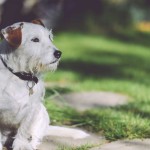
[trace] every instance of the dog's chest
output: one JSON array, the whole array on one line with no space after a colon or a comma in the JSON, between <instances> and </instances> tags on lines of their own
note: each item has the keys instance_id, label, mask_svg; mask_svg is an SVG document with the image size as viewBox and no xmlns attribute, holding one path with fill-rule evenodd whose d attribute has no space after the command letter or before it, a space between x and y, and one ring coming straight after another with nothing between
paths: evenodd
<instances>
[{"instance_id":1,"label":"dog's chest","mask_svg":"<svg viewBox=\"0 0 150 150\"><path fill-rule=\"evenodd\" d=\"M29 103L33 102L38 99L43 96L43 92L44 88L41 82L37 84L35 84L31 89L30 83L27 81L20 80L18 77L14 76L12 77L7 79L4 85L4 82L3 85L1 87L1 95L3 98L3 99L15 102L16 103L21 105L21 104L25 103ZM32 94L31 92L32 89Z\"/></svg>"},{"instance_id":2,"label":"dog's chest","mask_svg":"<svg viewBox=\"0 0 150 150\"><path fill-rule=\"evenodd\" d=\"M9 77L5 76L5 78L3 75L3 81L5 82L1 82L0 91L0 120L1 120L0 124L5 124L9 125L10 124L14 126L16 126L25 116L25 115L29 113L32 108L32 104L33 105L40 102L42 98L44 89L41 82L34 86L33 89L33 95L29 95L29 87L27 86L27 82L25 81L20 80L18 77L14 76Z\"/></svg>"}]
</instances>

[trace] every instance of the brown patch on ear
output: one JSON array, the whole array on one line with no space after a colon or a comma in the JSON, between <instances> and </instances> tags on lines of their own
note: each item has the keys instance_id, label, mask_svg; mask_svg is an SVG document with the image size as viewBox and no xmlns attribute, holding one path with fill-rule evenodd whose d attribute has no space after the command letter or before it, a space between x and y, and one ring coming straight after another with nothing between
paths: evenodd
<instances>
[{"instance_id":1,"label":"brown patch on ear","mask_svg":"<svg viewBox=\"0 0 150 150\"><path fill-rule=\"evenodd\" d=\"M16 29L10 29L12 30L8 29L7 30L7 35L6 39L9 44L13 47L15 48L19 47L22 41L22 36L21 27L20 27Z\"/></svg>"},{"instance_id":2,"label":"brown patch on ear","mask_svg":"<svg viewBox=\"0 0 150 150\"><path fill-rule=\"evenodd\" d=\"M41 25L41 26L45 27L45 26L41 20L40 19L37 19L30 21L35 24Z\"/></svg>"}]
</instances>

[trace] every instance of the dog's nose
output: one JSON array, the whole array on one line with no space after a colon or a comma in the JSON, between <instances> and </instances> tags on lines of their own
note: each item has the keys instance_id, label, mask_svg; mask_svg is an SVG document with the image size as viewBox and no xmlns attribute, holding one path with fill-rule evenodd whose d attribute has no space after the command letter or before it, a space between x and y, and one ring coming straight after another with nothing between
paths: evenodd
<instances>
[{"instance_id":1,"label":"dog's nose","mask_svg":"<svg viewBox=\"0 0 150 150\"><path fill-rule=\"evenodd\" d=\"M58 60L61 56L62 52L58 50L55 50L54 55Z\"/></svg>"}]
</instances>

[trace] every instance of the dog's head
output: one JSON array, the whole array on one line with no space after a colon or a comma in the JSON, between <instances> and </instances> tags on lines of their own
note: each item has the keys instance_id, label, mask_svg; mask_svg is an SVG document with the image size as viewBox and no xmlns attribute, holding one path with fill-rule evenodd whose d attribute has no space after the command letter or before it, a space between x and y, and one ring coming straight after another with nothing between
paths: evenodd
<instances>
[{"instance_id":1,"label":"dog's head","mask_svg":"<svg viewBox=\"0 0 150 150\"><path fill-rule=\"evenodd\" d=\"M2 30L1 32L4 38L5 43L7 43L12 49L11 53L9 53L7 57L7 61L11 60L11 64L17 65L16 66L16 71L23 71L40 72L48 69L49 70L54 70L56 69L61 56L61 51L58 50L54 45L52 41L53 41L53 37L52 32L48 30L40 20L33 20L31 23L23 22L16 23L3 29Z\"/></svg>"}]
</instances>

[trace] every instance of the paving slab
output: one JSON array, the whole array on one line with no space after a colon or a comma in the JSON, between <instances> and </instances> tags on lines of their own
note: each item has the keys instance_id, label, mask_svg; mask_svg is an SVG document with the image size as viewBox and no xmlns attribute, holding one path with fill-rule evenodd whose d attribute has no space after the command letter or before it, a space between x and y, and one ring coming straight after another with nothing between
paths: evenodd
<instances>
[{"instance_id":1,"label":"paving slab","mask_svg":"<svg viewBox=\"0 0 150 150\"><path fill-rule=\"evenodd\" d=\"M91 150L150 150L150 139L142 139L144 140L138 139L134 139L136 140L122 140L114 142L113 142L106 144L103 145L99 147L92 148Z\"/></svg>"},{"instance_id":2,"label":"paving slab","mask_svg":"<svg viewBox=\"0 0 150 150\"><path fill-rule=\"evenodd\" d=\"M105 142L105 138L101 136L98 136L90 134L90 136L86 138L82 139L65 138L64 137L48 136L47 138L46 136L43 142L39 147L39 150L57 150L61 147L65 146L76 147L81 146L86 144L91 145L99 145Z\"/></svg>"},{"instance_id":3,"label":"paving slab","mask_svg":"<svg viewBox=\"0 0 150 150\"><path fill-rule=\"evenodd\" d=\"M126 104L128 101L128 96L116 93L108 92L83 92L79 93L75 93L63 94L60 96L56 96L54 99L57 101L55 102L61 103L62 101L63 105L65 102L67 105L76 109L79 111L84 111L88 109L102 107L113 107Z\"/></svg>"}]
</instances>

